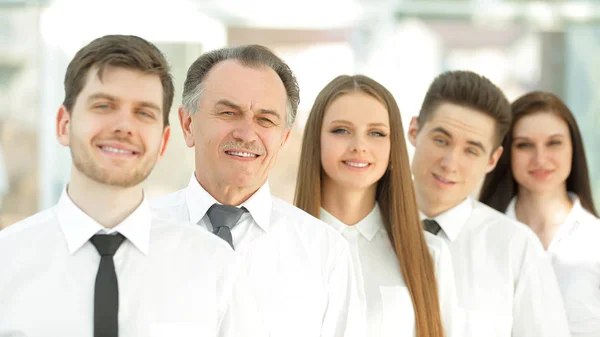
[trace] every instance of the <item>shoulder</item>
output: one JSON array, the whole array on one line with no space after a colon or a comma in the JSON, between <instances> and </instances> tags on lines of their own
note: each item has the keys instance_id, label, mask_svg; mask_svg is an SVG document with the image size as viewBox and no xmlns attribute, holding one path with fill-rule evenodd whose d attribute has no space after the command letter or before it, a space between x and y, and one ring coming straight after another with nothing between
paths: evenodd
<instances>
[{"instance_id":1,"label":"shoulder","mask_svg":"<svg viewBox=\"0 0 600 337\"><path fill-rule=\"evenodd\" d=\"M53 208L50 208L35 214L27 218L9 226L0 231L0 242L7 243L16 240L23 239L29 237L43 235L43 229L50 227L47 225L57 224L57 219ZM4 243L0 243L1 247Z\"/></svg>"},{"instance_id":2,"label":"shoulder","mask_svg":"<svg viewBox=\"0 0 600 337\"><path fill-rule=\"evenodd\" d=\"M291 226L298 230L306 232L306 233L319 234L330 236L330 235L337 240L338 238L344 240L338 232L324 222L301 209L291 204L276 197L273 197L272 222L284 222L286 225Z\"/></svg>"},{"instance_id":3,"label":"shoulder","mask_svg":"<svg viewBox=\"0 0 600 337\"><path fill-rule=\"evenodd\" d=\"M474 206L470 221L481 227L481 228L489 231L502 237L506 237L506 236L526 239L529 240L537 240L537 238L528 226L478 201L474 201Z\"/></svg>"},{"instance_id":4,"label":"shoulder","mask_svg":"<svg viewBox=\"0 0 600 337\"><path fill-rule=\"evenodd\" d=\"M347 241L334 229L326 223L289 203L273 196L272 218L271 221L272 225L279 227L285 227L285 231L290 231L290 234L313 244L319 244L325 246L332 246L341 249L347 249Z\"/></svg>"},{"instance_id":5,"label":"shoulder","mask_svg":"<svg viewBox=\"0 0 600 337\"><path fill-rule=\"evenodd\" d=\"M172 218L172 213L179 210L183 207L185 207L185 193L186 189L182 189L168 194L155 197L149 200L150 206L154 214L157 216L165 218Z\"/></svg>"},{"instance_id":6,"label":"shoulder","mask_svg":"<svg viewBox=\"0 0 600 337\"><path fill-rule=\"evenodd\" d=\"M230 254L232 251L231 247L223 240L213 234L202 227L191 223L187 221L183 221L170 218L159 217L154 214L151 232L151 239L156 244L169 246L171 249L181 251L191 251L196 253L211 254L207 256L212 256L216 253Z\"/></svg>"}]
</instances>

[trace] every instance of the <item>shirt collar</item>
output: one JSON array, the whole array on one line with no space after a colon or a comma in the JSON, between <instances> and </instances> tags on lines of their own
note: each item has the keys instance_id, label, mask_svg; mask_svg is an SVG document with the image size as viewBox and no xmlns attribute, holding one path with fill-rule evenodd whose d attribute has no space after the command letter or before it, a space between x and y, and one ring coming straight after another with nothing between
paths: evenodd
<instances>
[{"instance_id":1,"label":"shirt collar","mask_svg":"<svg viewBox=\"0 0 600 337\"><path fill-rule=\"evenodd\" d=\"M572 208L564 222L560 227L555 235L555 238L551 241L560 241L578 226L581 219L587 211L582 207L579 197L573 192L568 192L568 196L573 204ZM516 214L516 206L517 196L515 195L511 200L506 210L505 214L513 220L518 221Z\"/></svg>"},{"instance_id":2,"label":"shirt collar","mask_svg":"<svg viewBox=\"0 0 600 337\"><path fill-rule=\"evenodd\" d=\"M467 197L464 201L434 218L451 242L455 240L471 215L473 208L473 201L471 197ZM419 212L421 220L429 218L421 212Z\"/></svg>"},{"instance_id":3,"label":"shirt collar","mask_svg":"<svg viewBox=\"0 0 600 337\"><path fill-rule=\"evenodd\" d=\"M337 231L342 234L351 228L355 228L363 237L369 241L371 241L380 229L385 230L383 227L383 223L380 209L377 203L372 211L363 219L353 226L348 226L321 207L320 212L320 219L330 225Z\"/></svg>"},{"instance_id":4,"label":"shirt collar","mask_svg":"<svg viewBox=\"0 0 600 337\"><path fill-rule=\"evenodd\" d=\"M201 186L193 173L185 193L185 201L189 212L190 222L196 224L203 218L210 207L216 203L221 204ZM268 231L270 224L270 218L272 207L272 198L269 186L267 181L247 200L241 206L246 207L253 219L262 230Z\"/></svg>"},{"instance_id":5,"label":"shirt collar","mask_svg":"<svg viewBox=\"0 0 600 337\"><path fill-rule=\"evenodd\" d=\"M152 219L150 207L144 194L142 202L128 217L115 227L110 229L105 228L76 206L68 195L66 188L64 188L58 203L55 207L55 212L66 240L69 251L72 255L78 250L94 235L103 232L107 234L111 234L117 232L121 234L146 256L149 252L150 234Z\"/></svg>"}]
</instances>

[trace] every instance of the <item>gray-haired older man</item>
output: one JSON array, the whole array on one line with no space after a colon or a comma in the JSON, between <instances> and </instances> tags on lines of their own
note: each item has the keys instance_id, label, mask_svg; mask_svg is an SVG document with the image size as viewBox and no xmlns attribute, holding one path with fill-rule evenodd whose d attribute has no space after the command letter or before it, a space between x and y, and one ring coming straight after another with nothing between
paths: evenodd
<instances>
[{"instance_id":1,"label":"gray-haired older man","mask_svg":"<svg viewBox=\"0 0 600 337\"><path fill-rule=\"evenodd\" d=\"M187 146L195 148L195 172L187 188L153 201L154 208L161 216L190 221L208 229L225 240L246 259L249 276L267 328L272 336L333 337L366 335L361 303L358 299L349 249L343 238L325 224L291 205L271 195L267 180L268 174L288 136L294 121L299 101L299 89L292 71L282 60L265 47L250 45L212 51L201 56L190 66L184 86L183 103L179 110L179 118Z\"/></svg>"}]
</instances>

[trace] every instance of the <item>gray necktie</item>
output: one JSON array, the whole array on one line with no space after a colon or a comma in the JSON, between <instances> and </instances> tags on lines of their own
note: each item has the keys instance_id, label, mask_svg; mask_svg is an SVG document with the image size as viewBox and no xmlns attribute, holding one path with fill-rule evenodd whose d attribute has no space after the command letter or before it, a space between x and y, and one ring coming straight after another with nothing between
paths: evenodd
<instances>
[{"instance_id":1,"label":"gray necktie","mask_svg":"<svg viewBox=\"0 0 600 337\"><path fill-rule=\"evenodd\" d=\"M424 229L434 235L437 235L438 233L441 229L440 225L435 220L431 219L424 219L423 222Z\"/></svg>"},{"instance_id":2,"label":"gray necktie","mask_svg":"<svg viewBox=\"0 0 600 337\"><path fill-rule=\"evenodd\" d=\"M244 207L240 208L228 205L214 204L208 209L207 214L213 227L213 233L220 237L227 242L234 248L232 237L231 230L237 223L246 210Z\"/></svg>"}]
</instances>

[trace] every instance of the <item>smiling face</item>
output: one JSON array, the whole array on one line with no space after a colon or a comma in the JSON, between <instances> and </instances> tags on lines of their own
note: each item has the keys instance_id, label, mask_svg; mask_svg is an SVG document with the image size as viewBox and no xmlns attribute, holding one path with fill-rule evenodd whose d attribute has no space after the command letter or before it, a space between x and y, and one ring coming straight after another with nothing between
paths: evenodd
<instances>
[{"instance_id":1,"label":"smiling face","mask_svg":"<svg viewBox=\"0 0 600 337\"><path fill-rule=\"evenodd\" d=\"M195 147L196 169L196 176L201 185L210 193L229 187L246 190L252 193L267 181L268 174L289 134L290 130L286 128L286 112L287 94L282 82L277 73L268 67L247 67L235 60L227 60L219 63L210 70L202 84L204 89L201 95L198 112L190 115L180 108L179 115L187 146Z\"/></svg>"},{"instance_id":2,"label":"smiling face","mask_svg":"<svg viewBox=\"0 0 600 337\"><path fill-rule=\"evenodd\" d=\"M492 117L472 109L452 104L445 103L439 106L433 113L430 119L420 128L416 117L411 121L409 132L409 139L415 149L412 167L417 197L421 210L428 216L433 217L459 204L471 194L486 174L494 168L503 148L494 149L495 121Z\"/></svg>"},{"instance_id":3,"label":"smiling face","mask_svg":"<svg viewBox=\"0 0 600 337\"><path fill-rule=\"evenodd\" d=\"M374 97L362 92L351 92L342 95L333 100L326 109L321 130L321 164L325 174L323 178L324 186L335 185L343 189L353 189L357 190L376 189L377 183L387 170L390 156L390 130L389 115L385 106Z\"/></svg>"},{"instance_id":4,"label":"smiling face","mask_svg":"<svg viewBox=\"0 0 600 337\"><path fill-rule=\"evenodd\" d=\"M541 112L522 117L514 126L511 159L511 166L514 178L517 182L520 188L536 194L566 189L566 181L571 171L572 164L573 148L569 128L566 122L555 114L548 112Z\"/></svg>"},{"instance_id":5,"label":"smiling face","mask_svg":"<svg viewBox=\"0 0 600 337\"><path fill-rule=\"evenodd\" d=\"M98 183L126 188L138 185L147 178L158 159L163 155L170 133L169 127L164 127L162 105L163 90L159 76L117 67L106 67L100 80L95 69L90 70L84 88L78 96L71 112L67 111L64 106L60 108L57 118L57 137L62 145L70 147L75 174L80 174Z\"/></svg>"}]
</instances>

